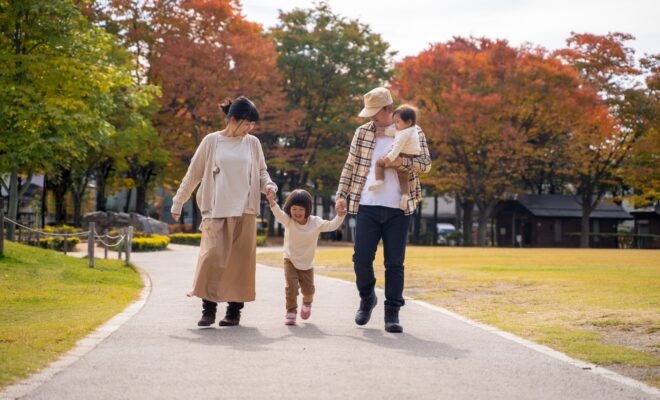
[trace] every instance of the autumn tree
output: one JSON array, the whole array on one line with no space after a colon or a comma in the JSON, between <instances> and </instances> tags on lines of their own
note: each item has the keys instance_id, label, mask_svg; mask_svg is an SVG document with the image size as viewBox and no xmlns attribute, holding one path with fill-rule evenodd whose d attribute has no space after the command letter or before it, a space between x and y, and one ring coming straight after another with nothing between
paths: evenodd
<instances>
[{"instance_id":1,"label":"autumn tree","mask_svg":"<svg viewBox=\"0 0 660 400\"><path fill-rule=\"evenodd\" d=\"M421 123L429 127L426 131L434 143L437 154L435 166L439 173L434 173L436 185L455 194L460 200L468 203L466 214L470 217L472 204L479 206L479 226L478 245L486 245L486 228L489 216L497 202L512 185L511 176L515 174L523 139L518 131L512 127L510 120L510 105L504 95L513 75L517 53L503 41L491 41L487 39L456 39L449 42L437 44L415 57L408 57L398 64L393 86L401 97L419 105L422 113ZM463 240L468 246L472 242L470 233L472 221L468 219L465 223L466 235Z\"/></svg>"},{"instance_id":2,"label":"autumn tree","mask_svg":"<svg viewBox=\"0 0 660 400\"><path fill-rule=\"evenodd\" d=\"M261 26L246 20L235 3L229 0L197 1L162 1L155 1L150 15L151 47L148 54L149 72L149 81L162 87L161 107L156 116L155 122L167 149L173 155L170 171L176 183L182 175L194 151L205 135L224 126L224 118L219 106L224 99L245 95L255 101L263 117L261 127L264 131L276 129L278 123L286 104L279 86L280 78L277 72L276 62L277 56L273 43L264 37ZM193 226L198 226L200 215L193 200L194 213Z\"/></svg>"},{"instance_id":3,"label":"autumn tree","mask_svg":"<svg viewBox=\"0 0 660 400\"><path fill-rule=\"evenodd\" d=\"M567 48L557 52L557 56L575 68L588 86L595 90L608 107L604 108L595 105L592 112L595 117L592 121L582 125L582 129L577 129L569 144L571 163L571 172L575 178L575 192L579 196L582 208L581 232L580 243L581 247L589 247L590 215L604 196L617 182L617 174L637 140L645 134L652 125L639 123L640 119L649 118L639 114L650 112L639 100L646 96L646 89L634 80L641 73L635 62L633 49L626 46L627 41L634 39L631 35L620 33L610 33L606 35L582 34L573 34L567 41Z\"/></svg>"}]
</instances>

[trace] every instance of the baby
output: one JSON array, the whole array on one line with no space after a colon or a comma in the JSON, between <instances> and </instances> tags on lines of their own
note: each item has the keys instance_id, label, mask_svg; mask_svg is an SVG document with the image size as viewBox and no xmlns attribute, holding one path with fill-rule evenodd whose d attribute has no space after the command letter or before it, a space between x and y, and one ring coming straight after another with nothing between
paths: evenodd
<instances>
[{"instance_id":1,"label":"baby","mask_svg":"<svg viewBox=\"0 0 660 400\"><path fill-rule=\"evenodd\" d=\"M372 191L376 190L384 184L384 180L385 168L390 168L390 163L394 161L397 157L413 157L421 154L421 149L419 141L418 130L416 126L416 112L414 108L406 105L402 105L393 112L393 121L395 125L395 129L390 128L384 131L385 135L394 136L394 142L390 151L386 156L377 161L375 174L376 180L368 189ZM407 209L407 203L410 197L409 172L396 169L401 191L401 196L399 205L402 210Z\"/></svg>"}]
</instances>

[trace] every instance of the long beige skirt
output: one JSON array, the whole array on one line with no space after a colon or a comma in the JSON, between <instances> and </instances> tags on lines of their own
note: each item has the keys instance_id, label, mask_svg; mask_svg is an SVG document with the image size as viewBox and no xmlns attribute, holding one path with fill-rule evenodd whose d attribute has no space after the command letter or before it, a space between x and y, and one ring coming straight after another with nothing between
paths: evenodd
<instances>
[{"instance_id":1,"label":"long beige skirt","mask_svg":"<svg viewBox=\"0 0 660 400\"><path fill-rule=\"evenodd\" d=\"M235 217L204 219L201 225L202 236L199 255L193 285L193 289L189 296L195 296L208 300L218 302L246 302L255 301L256 246L256 214L244 214L240 217Z\"/></svg>"}]
</instances>

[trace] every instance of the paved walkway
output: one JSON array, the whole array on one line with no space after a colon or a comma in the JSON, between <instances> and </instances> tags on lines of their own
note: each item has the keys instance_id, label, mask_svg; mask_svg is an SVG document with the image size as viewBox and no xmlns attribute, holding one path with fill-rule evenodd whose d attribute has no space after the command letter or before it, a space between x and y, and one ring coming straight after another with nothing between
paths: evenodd
<instances>
[{"instance_id":1,"label":"paved walkway","mask_svg":"<svg viewBox=\"0 0 660 400\"><path fill-rule=\"evenodd\" d=\"M583 369L447 314L412 301L402 311L403 335L389 334L383 330L382 290L371 322L366 327L357 327L352 320L359 301L353 284L317 276L317 292L311 320L292 327L284 326L284 280L282 270L260 266L257 271L257 301L246 305L240 327L202 329L195 327L201 311L201 300L184 296L191 283L197 253L196 247L172 245L174 251L132 254L133 261L150 275L153 287L144 308L87 354L27 395L29 399L388 399L627 399L656 398L654 394Z\"/></svg>"}]
</instances>

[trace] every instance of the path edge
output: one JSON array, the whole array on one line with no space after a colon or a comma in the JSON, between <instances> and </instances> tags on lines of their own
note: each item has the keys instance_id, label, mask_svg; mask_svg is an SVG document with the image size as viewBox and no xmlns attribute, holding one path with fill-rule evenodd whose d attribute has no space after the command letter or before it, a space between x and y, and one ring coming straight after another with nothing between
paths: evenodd
<instances>
[{"instance_id":1,"label":"path edge","mask_svg":"<svg viewBox=\"0 0 660 400\"><path fill-rule=\"evenodd\" d=\"M575 359L566 354L548 347L523 338L495 327L476 321L441 307L419 300L404 296L406 302L413 303L423 307L440 313L469 325L491 333L553 358L570 364L586 372L590 372L616 382L636 389L648 394L656 396L660 399L660 390L635 379L625 376L613 371L595 364ZM355 282L350 282L339 278L318 274L318 276L354 286ZM276 269L281 269L283 268L270 266L263 264L256 264L259 266ZM384 295L384 289L376 288L380 295Z\"/></svg>"},{"instance_id":2,"label":"path edge","mask_svg":"<svg viewBox=\"0 0 660 400\"><path fill-rule=\"evenodd\" d=\"M27 395L51 379L56 375L77 361L101 343L117 330L125 323L141 310L146 303L152 291L152 282L150 276L142 269L134 265L133 266L139 273L144 286L140 293L139 298L129 305L122 311L78 341L74 347L43 369L6 388L0 394L0 400L13 399L17 399Z\"/></svg>"}]
</instances>

